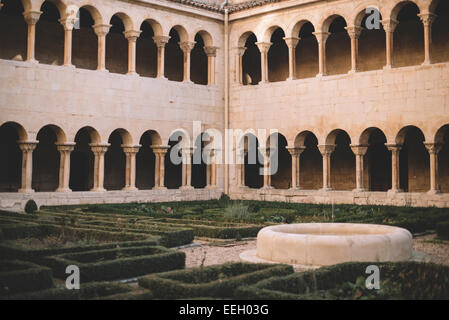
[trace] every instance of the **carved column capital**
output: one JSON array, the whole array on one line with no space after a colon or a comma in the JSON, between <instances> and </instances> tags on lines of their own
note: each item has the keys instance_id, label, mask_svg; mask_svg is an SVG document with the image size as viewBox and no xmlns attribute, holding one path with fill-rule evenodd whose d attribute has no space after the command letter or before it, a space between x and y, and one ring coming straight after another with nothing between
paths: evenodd
<instances>
[{"instance_id":1,"label":"carved column capital","mask_svg":"<svg viewBox=\"0 0 449 320\"><path fill-rule=\"evenodd\" d=\"M236 55L240 56L244 56L243 55L245 52L247 48L248 47L244 47L245 46L241 47L234 47L233 50L235 51Z\"/></svg>"},{"instance_id":2,"label":"carved column capital","mask_svg":"<svg viewBox=\"0 0 449 320\"><path fill-rule=\"evenodd\" d=\"M35 25L38 21L42 13L42 11L26 11L28 12L24 12L23 15L25 20L28 25Z\"/></svg>"},{"instance_id":3,"label":"carved column capital","mask_svg":"<svg viewBox=\"0 0 449 320\"><path fill-rule=\"evenodd\" d=\"M216 57L216 54L218 47L212 46L205 46L204 49L205 52L208 57Z\"/></svg>"},{"instance_id":4,"label":"carved column capital","mask_svg":"<svg viewBox=\"0 0 449 320\"><path fill-rule=\"evenodd\" d=\"M329 156L335 151L336 145L319 145L318 148L320 152L323 156Z\"/></svg>"},{"instance_id":5,"label":"carved column capital","mask_svg":"<svg viewBox=\"0 0 449 320\"><path fill-rule=\"evenodd\" d=\"M289 48L293 48L294 49L298 45L300 38L298 37L285 37L283 38Z\"/></svg>"},{"instance_id":6,"label":"carved column capital","mask_svg":"<svg viewBox=\"0 0 449 320\"><path fill-rule=\"evenodd\" d=\"M367 145L350 145L351 148L354 154L358 156L363 156L365 155L367 151L369 146Z\"/></svg>"},{"instance_id":7,"label":"carved column capital","mask_svg":"<svg viewBox=\"0 0 449 320\"><path fill-rule=\"evenodd\" d=\"M165 47L166 45L169 41L170 37L168 36L154 36L153 39L155 43L158 48Z\"/></svg>"},{"instance_id":8,"label":"carved column capital","mask_svg":"<svg viewBox=\"0 0 449 320\"><path fill-rule=\"evenodd\" d=\"M76 145L76 143L74 142L67 142L63 143L57 143L56 146L58 151L63 152L72 152L74 149Z\"/></svg>"},{"instance_id":9,"label":"carved column capital","mask_svg":"<svg viewBox=\"0 0 449 320\"><path fill-rule=\"evenodd\" d=\"M303 146L299 147L288 147L286 148L288 152L289 152L291 156L298 156L307 148Z\"/></svg>"},{"instance_id":10,"label":"carved column capital","mask_svg":"<svg viewBox=\"0 0 449 320\"><path fill-rule=\"evenodd\" d=\"M331 34L332 33L326 32L312 32L312 34L314 34L319 44L325 43L327 39Z\"/></svg>"},{"instance_id":11,"label":"carved column capital","mask_svg":"<svg viewBox=\"0 0 449 320\"><path fill-rule=\"evenodd\" d=\"M58 20L63 27L65 31L69 31L73 30L73 28L77 20L77 18L75 17L67 17Z\"/></svg>"},{"instance_id":12,"label":"carved column capital","mask_svg":"<svg viewBox=\"0 0 449 320\"><path fill-rule=\"evenodd\" d=\"M135 42L140 35L142 31L138 30L126 30L128 31L124 31L123 33L125 37L128 41Z\"/></svg>"},{"instance_id":13,"label":"carved column capital","mask_svg":"<svg viewBox=\"0 0 449 320\"><path fill-rule=\"evenodd\" d=\"M101 37L102 36L106 36L109 32L109 31L112 26L113 25L107 24L97 24L99 25L95 25L92 27L97 36Z\"/></svg>"},{"instance_id":14,"label":"carved column capital","mask_svg":"<svg viewBox=\"0 0 449 320\"><path fill-rule=\"evenodd\" d=\"M418 15L424 26L428 27L431 26L436 19L437 17L438 16L432 13L427 12L425 13L418 14Z\"/></svg>"},{"instance_id":15,"label":"carved column capital","mask_svg":"<svg viewBox=\"0 0 449 320\"><path fill-rule=\"evenodd\" d=\"M24 152L32 152L37 146L39 142L40 141L19 141L17 142L20 149Z\"/></svg>"},{"instance_id":16,"label":"carved column capital","mask_svg":"<svg viewBox=\"0 0 449 320\"><path fill-rule=\"evenodd\" d=\"M424 143L425 146L429 153L430 154L438 154L441 150L443 146L442 144L438 143Z\"/></svg>"},{"instance_id":17,"label":"carved column capital","mask_svg":"<svg viewBox=\"0 0 449 320\"><path fill-rule=\"evenodd\" d=\"M360 36L362 29L361 27L357 26L348 26L344 28L347 30L348 34L351 39L358 39Z\"/></svg>"},{"instance_id":18,"label":"carved column capital","mask_svg":"<svg viewBox=\"0 0 449 320\"><path fill-rule=\"evenodd\" d=\"M385 143L385 145L389 151L395 152L399 152L402 148L402 145L398 144L390 143Z\"/></svg>"},{"instance_id":19,"label":"carved column capital","mask_svg":"<svg viewBox=\"0 0 449 320\"><path fill-rule=\"evenodd\" d=\"M165 146L153 145L149 147L153 150L153 152L156 154L165 155L168 151L170 147L169 146Z\"/></svg>"},{"instance_id":20,"label":"carved column capital","mask_svg":"<svg viewBox=\"0 0 449 320\"><path fill-rule=\"evenodd\" d=\"M381 22L386 33L387 32L392 33L396 30L395 29L399 23L397 20L391 19L383 19L385 20L381 20Z\"/></svg>"},{"instance_id":21,"label":"carved column capital","mask_svg":"<svg viewBox=\"0 0 449 320\"><path fill-rule=\"evenodd\" d=\"M270 42L257 42L255 43L259 49L261 53L267 53L269 49L272 45L272 43Z\"/></svg>"},{"instance_id":22,"label":"carved column capital","mask_svg":"<svg viewBox=\"0 0 449 320\"><path fill-rule=\"evenodd\" d=\"M191 51L194 47L196 43L196 42L189 41L185 41L183 42L179 42L180 47L183 52L186 53L190 53Z\"/></svg>"},{"instance_id":23,"label":"carved column capital","mask_svg":"<svg viewBox=\"0 0 449 320\"><path fill-rule=\"evenodd\" d=\"M141 145L121 145L122 148L124 153L127 154L136 154L138 153L140 148L141 148Z\"/></svg>"},{"instance_id":24,"label":"carved column capital","mask_svg":"<svg viewBox=\"0 0 449 320\"><path fill-rule=\"evenodd\" d=\"M110 145L109 143L107 144L89 144L93 153L96 154L102 154L106 153Z\"/></svg>"}]
</instances>

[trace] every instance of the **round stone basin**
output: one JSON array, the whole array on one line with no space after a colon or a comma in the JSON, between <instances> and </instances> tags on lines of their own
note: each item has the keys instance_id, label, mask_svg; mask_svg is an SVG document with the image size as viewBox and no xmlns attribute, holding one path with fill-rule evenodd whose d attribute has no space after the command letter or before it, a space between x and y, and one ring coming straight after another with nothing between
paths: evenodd
<instances>
[{"instance_id":1,"label":"round stone basin","mask_svg":"<svg viewBox=\"0 0 449 320\"><path fill-rule=\"evenodd\" d=\"M410 232L402 228L381 225L334 223L307 223L303 224L279 225L266 227L259 231L257 238L257 249L253 258L260 261L293 264L307 266L324 266L353 261L368 262L406 261L412 259L412 252L413 239ZM252 260L244 258L249 255L242 254L242 260Z\"/></svg>"}]
</instances>

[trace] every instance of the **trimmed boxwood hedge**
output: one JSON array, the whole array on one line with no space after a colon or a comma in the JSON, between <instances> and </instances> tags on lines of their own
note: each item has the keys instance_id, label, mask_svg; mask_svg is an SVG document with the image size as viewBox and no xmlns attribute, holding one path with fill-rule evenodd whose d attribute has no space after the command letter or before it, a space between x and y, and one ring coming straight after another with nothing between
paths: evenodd
<instances>
[{"instance_id":1,"label":"trimmed boxwood hedge","mask_svg":"<svg viewBox=\"0 0 449 320\"><path fill-rule=\"evenodd\" d=\"M185 266L185 253L173 250L160 246L152 246L150 247L139 247L119 248L63 254L43 258L43 263L53 269L55 278L66 278L65 270L68 265L77 265L80 269L80 282L113 280L130 278L152 273L161 272L184 268Z\"/></svg>"},{"instance_id":2,"label":"trimmed boxwood hedge","mask_svg":"<svg viewBox=\"0 0 449 320\"><path fill-rule=\"evenodd\" d=\"M156 298L169 299L178 299L199 297L232 298L234 291L238 286L253 284L261 280L275 276L280 276L289 274L293 272L293 267L285 265L263 264L233 263L206 267L202 268L193 268L185 270L175 271L141 277L138 281L140 286L151 290Z\"/></svg>"},{"instance_id":3,"label":"trimmed boxwood hedge","mask_svg":"<svg viewBox=\"0 0 449 320\"><path fill-rule=\"evenodd\" d=\"M377 265L380 269L380 286L384 293L383 299L449 299L449 267L430 263L407 262L389 263L382 263L374 262L370 263L352 262L289 275L284 277L275 277L264 280L252 286L240 286L235 293L235 297L239 299L268 299L272 300L289 299L299 300L308 299L349 299L354 298L334 289L349 283L356 283L358 277L367 278L366 267L370 265ZM387 292L393 287L394 292Z\"/></svg>"},{"instance_id":4,"label":"trimmed boxwood hedge","mask_svg":"<svg viewBox=\"0 0 449 320\"><path fill-rule=\"evenodd\" d=\"M33 263L17 260L0 260L0 296L4 296L22 292L33 291L51 288L53 284L52 272L49 268L37 265Z\"/></svg>"}]
</instances>

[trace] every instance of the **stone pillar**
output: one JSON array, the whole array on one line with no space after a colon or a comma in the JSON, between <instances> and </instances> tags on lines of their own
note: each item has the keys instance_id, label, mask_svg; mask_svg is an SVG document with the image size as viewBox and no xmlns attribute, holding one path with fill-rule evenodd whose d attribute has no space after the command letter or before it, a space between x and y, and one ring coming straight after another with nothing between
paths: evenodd
<instances>
[{"instance_id":1,"label":"stone pillar","mask_svg":"<svg viewBox=\"0 0 449 320\"><path fill-rule=\"evenodd\" d=\"M236 54L235 57L235 82L239 84L243 84L243 66L242 59L245 52L247 48L245 47L235 47Z\"/></svg>"},{"instance_id":2,"label":"stone pillar","mask_svg":"<svg viewBox=\"0 0 449 320\"><path fill-rule=\"evenodd\" d=\"M56 144L57 149L60 153L60 157L59 180L59 184L56 192L71 192L71 189L69 188L70 168L70 156L75 147L76 143L72 142L69 143Z\"/></svg>"},{"instance_id":3,"label":"stone pillar","mask_svg":"<svg viewBox=\"0 0 449 320\"><path fill-rule=\"evenodd\" d=\"M25 21L26 21L28 29L27 34L27 56L26 61L29 62L33 63L37 63L37 62L35 58L35 36L36 24L38 21L42 12L40 11L28 11L23 13Z\"/></svg>"},{"instance_id":4,"label":"stone pillar","mask_svg":"<svg viewBox=\"0 0 449 320\"><path fill-rule=\"evenodd\" d=\"M111 144L89 144L94 155L94 185L91 191L98 192L102 192L106 191L104 188L104 155L108 149Z\"/></svg>"},{"instance_id":5,"label":"stone pillar","mask_svg":"<svg viewBox=\"0 0 449 320\"><path fill-rule=\"evenodd\" d=\"M441 192L440 189L439 181L438 158L438 154L441 150L442 149L442 145L437 143L425 143L425 147L426 147L429 153L430 159L430 189L428 193L431 194L437 194Z\"/></svg>"},{"instance_id":6,"label":"stone pillar","mask_svg":"<svg viewBox=\"0 0 449 320\"><path fill-rule=\"evenodd\" d=\"M271 182L271 158L270 160L271 152L271 148L259 147L259 151L260 151L264 159L264 180L263 189L272 189Z\"/></svg>"},{"instance_id":7,"label":"stone pillar","mask_svg":"<svg viewBox=\"0 0 449 320\"><path fill-rule=\"evenodd\" d=\"M190 79L190 70L191 62L190 64L191 50L193 49L196 42L192 42L186 41L184 42L180 42L179 44L181 48L184 53L184 69L183 82L189 83L193 83Z\"/></svg>"},{"instance_id":8,"label":"stone pillar","mask_svg":"<svg viewBox=\"0 0 449 320\"><path fill-rule=\"evenodd\" d=\"M363 192L367 190L364 187L364 157L368 149L368 145L351 145L351 148L356 157L356 188L353 192Z\"/></svg>"},{"instance_id":9,"label":"stone pillar","mask_svg":"<svg viewBox=\"0 0 449 320\"><path fill-rule=\"evenodd\" d=\"M188 147L190 148L183 148L181 149L182 157L182 184L181 189L185 190L189 190L194 188L191 186L191 159L193 154L194 148Z\"/></svg>"},{"instance_id":10,"label":"stone pillar","mask_svg":"<svg viewBox=\"0 0 449 320\"><path fill-rule=\"evenodd\" d=\"M215 83L215 62L217 47L209 46L208 47L204 47L204 50L208 58L208 85L214 85Z\"/></svg>"},{"instance_id":11,"label":"stone pillar","mask_svg":"<svg viewBox=\"0 0 449 320\"><path fill-rule=\"evenodd\" d=\"M299 42L300 38L296 37L289 37L291 38L284 37L284 39L288 47L289 55L289 76L287 80L292 80L296 79L296 58L295 54L296 52L296 48Z\"/></svg>"},{"instance_id":12,"label":"stone pillar","mask_svg":"<svg viewBox=\"0 0 449 320\"><path fill-rule=\"evenodd\" d=\"M136 191L137 189L135 185L136 175L136 155L138 152L141 146L140 145L136 146L133 146L123 145L121 146L126 156L125 180L125 187L121 190L130 191Z\"/></svg>"},{"instance_id":13,"label":"stone pillar","mask_svg":"<svg viewBox=\"0 0 449 320\"><path fill-rule=\"evenodd\" d=\"M322 190L324 191L328 191L332 190L331 185L330 187L331 159L331 155L335 150L336 145L320 145L318 147L323 159L323 186Z\"/></svg>"},{"instance_id":14,"label":"stone pillar","mask_svg":"<svg viewBox=\"0 0 449 320\"><path fill-rule=\"evenodd\" d=\"M165 64L165 47L168 42L170 38L169 36L154 36L153 39L157 47L157 78L162 79L166 79L164 75L165 71L164 72Z\"/></svg>"},{"instance_id":15,"label":"stone pillar","mask_svg":"<svg viewBox=\"0 0 449 320\"><path fill-rule=\"evenodd\" d=\"M76 19L77 18L71 17L67 17L69 18L60 19L59 21L63 27L64 29L65 34L64 39L64 59L63 66L70 67L74 67L72 64L72 32Z\"/></svg>"},{"instance_id":16,"label":"stone pillar","mask_svg":"<svg viewBox=\"0 0 449 320\"><path fill-rule=\"evenodd\" d=\"M257 45L260 51L261 57L261 83L266 83L269 81L268 76L268 53L270 46L271 48L272 43L268 42L256 42L255 44Z\"/></svg>"},{"instance_id":17,"label":"stone pillar","mask_svg":"<svg viewBox=\"0 0 449 320\"><path fill-rule=\"evenodd\" d=\"M398 24L398 21L391 19L387 19L389 20L383 20L381 21L386 34L386 64L384 68L385 69L391 69L393 65L393 56L394 40L393 42L394 36L394 31Z\"/></svg>"},{"instance_id":18,"label":"stone pillar","mask_svg":"<svg viewBox=\"0 0 449 320\"><path fill-rule=\"evenodd\" d=\"M32 180L33 160L32 155L34 150L39 142L37 141L18 141L18 145L22 152L22 158L21 181L21 188L17 191L20 193L31 193L35 191L32 188Z\"/></svg>"},{"instance_id":19,"label":"stone pillar","mask_svg":"<svg viewBox=\"0 0 449 320\"><path fill-rule=\"evenodd\" d=\"M330 33L328 32L313 32L313 33L316 37L318 43L319 65L319 72L317 76L323 76L327 75L326 58L326 43L327 39L330 35Z\"/></svg>"},{"instance_id":20,"label":"stone pillar","mask_svg":"<svg viewBox=\"0 0 449 320\"><path fill-rule=\"evenodd\" d=\"M418 15L420 18L423 24L424 28L424 36L425 54L425 58L423 64L423 65L427 65L432 63L431 47L432 41L432 25L435 20L437 16L435 14L429 13L423 13Z\"/></svg>"},{"instance_id":21,"label":"stone pillar","mask_svg":"<svg viewBox=\"0 0 449 320\"><path fill-rule=\"evenodd\" d=\"M237 157L236 161L237 171L237 186L240 187L244 187L245 185L245 156L247 155L247 151L244 151L246 150L239 148L241 149L237 149L236 157Z\"/></svg>"},{"instance_id":22,"label":"stone pillar","mask_svg":"<svg viewBox=\"0 0 449 320\"><path fill-rule=\"evenodd\" d=\"M292 172L291 176L292 178L291 189L301 189L300 182L300 157L301 153L305 150L305 147L290 147L292 148L287 148L287 149L291 155L292 159L292 165L291 172Z\"/></svg>"},{"instance_id":23,"label":"stone pillar","mask_svg":"<svg viewBox=\"0 0 449 320\"><path fill-rule=\"evenodd\" d=\"M97 61L98 59L97 71L107 71L106 68L106 36L108 33L111 27L111 25L107 24L102 24L98 25L94 25L93 28L97 36L98 40L98 54Z\"/></svg>"},{"instance_id":24,"label":"stone pillar","mask_svg":"<svg viewBox=\"0 0 449 320\"><path fill-rule=\"evenodd\" d=\"M388 150L391 151L392 155L392 187L388 192L392 193L396 193L401 192L400 187L400 156L400 152L402 148L402 145L392 144L385 144Z\"/></svg>"},{"instance_id":25,"label":"stone pillar","mask_svg":"<svg viewBox=\"0 0 449 320\"><path fill-rule=\"evenodd\" d=\"M141 33L141 31L129 30L124 32L123 33L128 41L128 70L127 75L138 75L136 72L136 42L139 37Z\"/></svg>"},{"instance_id":26,"label":"stone pillar","mask_svg":"<svg viewBox=\"0 0 449 320\"><path fill-rule=\"evenodd\" d=\"M215 188L216 186L216 165L215 154L215 150L211 149L208 157L208 161L206 173L206 188L208 189Z\"/></svg>"},{"instance_id":27,"label":"stone pillar","mask_svg":"<svg viewBox=\"0 0 449 320\"><path fill-rule=\"evenodd\" d=\"M358 42L362 29L361 27L356 26L352 26L350 27L345 27L351 40L351 68L350 73L354 73L358 71L358 50L359 46Z\"/></svg>"},{"instance_id":28,"label":"stone pillar","mask_svg":"<svg viewBox=\"0 0 449 320\"><path fill-rule=\"evenodd\" d=\"M165 184L165 156L169 148L169 146L151 146L152 149L155 154L155 185L153 189L156 190L164 190L166 189Z\"/></svg>"}]
</instances>

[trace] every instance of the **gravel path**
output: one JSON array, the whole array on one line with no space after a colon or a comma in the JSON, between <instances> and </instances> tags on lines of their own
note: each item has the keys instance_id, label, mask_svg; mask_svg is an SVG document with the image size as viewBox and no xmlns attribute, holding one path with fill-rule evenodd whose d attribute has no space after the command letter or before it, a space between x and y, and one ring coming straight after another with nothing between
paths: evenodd
<instances>
[{"instance_id":1,"label":"gravel path","mask_svg":"<svg viewBox=\"0 0 449 320\"><path fill-rule=\"evenodd\" d=\"M449 241L441 241L435 239L435 234L424 235L426 236L415 237L414 242L414 250L428 254L427 260L430 262L447 265L449 265Z\"/></svg>"}]
</instances>

